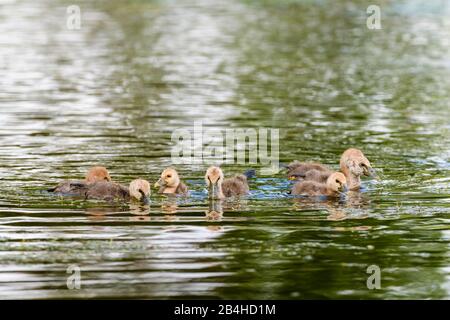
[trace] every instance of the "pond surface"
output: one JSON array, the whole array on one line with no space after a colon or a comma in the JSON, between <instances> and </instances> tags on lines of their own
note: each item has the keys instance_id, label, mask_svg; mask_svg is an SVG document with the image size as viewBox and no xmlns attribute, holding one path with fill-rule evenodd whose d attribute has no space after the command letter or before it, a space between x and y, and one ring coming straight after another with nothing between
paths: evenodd
<instances>
[{"instance_id":1,"label":"pond surface","mask_svg":"<svg viewBox=\"0 0 450 320\"><path fill-rule=\"evenodd\" d=\"M0 0L0 298L211 298L240 299L365 298L450 298L450 7L446 1L406 1L382 2L382 30L369 30L366 26L366 1L214 1L128 1L77 1L82 11L81 30L69 30L66 26L66 8L72 1ZM290 185L283 172L269 176L259 176L251 181L251 193L246 199L223 203L223 215L210 215L203 178L208 163L176 166L193 193L189 199L170 199L153 194L150 207L90 202L50 195L44 191L62 179L82 178L89 166L101 164L109 169L114 180L126 183L139 176L155 182L162 169L171 164L172 131L181 128L192 128L195 120L211 128L278 128L280 133L280 162L285 163L295 159L320 161L337 169L340 155L348 146L361 148L379 173L381 180L363 180L364 192L349 195L345 201L317 201L293 199L287 195ZM369 290L366 285L368 265L381 267L381 290ZM81 268L81 290L69 290L66 285L70 264ZM249 169L244 165L224 165L226 176Z\"/></svg>"}]
</instances>

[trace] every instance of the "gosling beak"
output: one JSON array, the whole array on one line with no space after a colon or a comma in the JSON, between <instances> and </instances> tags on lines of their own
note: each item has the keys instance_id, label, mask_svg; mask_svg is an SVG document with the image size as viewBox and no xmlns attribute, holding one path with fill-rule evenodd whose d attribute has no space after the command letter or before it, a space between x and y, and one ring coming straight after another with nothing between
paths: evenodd
<instances>
[{"instance_id":1,"label":"gosling beak","mask_svg":"<svg viewBox=\"0 0 450 320\"><path fill-rule=\"evenodd\" d=\"M150 199L149 199L148 195L144 194L145 193L141 190L138 191L141 193L141 198L140 200L142 204L147 205L150 203Z\"/></svg>"},{"instance_id":2,"label":"gosling beak","mask_svg":"<svg viewBox=\"0 0 450 320\"><path fill-rule=\"evenodd\" d=\"M218 182L217 180L214 184L208 177L209 182L210 180L209 186L209 190L208 195L210 199L217 199L218 197L218 190L219 190L218 186Z\"/></svg>"},{"instance_id":3,"label":"gosling beak","mask_svg":"<svg viewBox=\"0 0 450 320\"><path fill-rule=\"evenodd\" d=\"M342 185L340 185L338 189L338 193L342 195L344 195L348 190L348 188L346 184Z\"/></svg>"},{"instance_id":4,"label":"gosling beak","mask_svg":"<svg viewBox=\"0 0 450 320\"><path fill-rule=\"evenodd\" d=\"M368 170L368 173L365 175L372 177L376 179L379 179L379 177L375 170L376 169L374 169L370 167Z\"/></svg>"},{"instance_id":5,"label":"gosling beak","mask_svg":"<svg viewBox=\"0 0 450 320\"><path fill-rule=\"evenodd\" d=\"M164 187L166 184L161 178L154 184L154 188Z\"/></svg>"},{"instance_id":6,"label":"gosling beak","mask_svg":"<svg viewBox=\"0 0 450 320\"><path fill-rule=\"evenodd\" d=\"M294 175L292 175L288 177L289 178L287 179L292 181L297 179L298 178Z\"/></svg>"},{"instance_id":7,"label":"gosling beak","mask_svg":"<svg viewBox=\"0 0 450 320\"><path fill-rule=\"evenodd\" d=\"M148 205L150 202L150 200L148 196L146 195L141 198L141 202L145 205Z\"/></svg>"}]
</instances>

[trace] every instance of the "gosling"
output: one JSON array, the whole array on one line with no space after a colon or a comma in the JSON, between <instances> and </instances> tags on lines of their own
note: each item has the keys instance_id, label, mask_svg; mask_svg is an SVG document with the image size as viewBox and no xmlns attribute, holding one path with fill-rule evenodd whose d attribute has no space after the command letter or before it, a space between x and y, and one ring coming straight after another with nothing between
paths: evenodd
<instances>
[{"instance_id":1,"label":"gosling","mask_svg":"<svg viewBox=\"0 0 450 320\"><path fill-rule=\"evenodd\" d=\"M85 194L85 199L94 199L108 201L113 201L117 200L126 201L134 200L135 201L139 201L144 204L149 204L149 197L151 192L150 188L150 184L148 181L141 179L134 179L130 184L128 188L120 184L114 182L100 181L89 185L87 190Z\"/></svg>"},{"instance_id":2,"label":"gosling","mask_svg":"<svg viewBox=\"0 0 450 320\"><path fill-rule=\"evenodd\" d=\"M347 190L347 182L346 178L343 173L337 172L333 172L327 179L325 184L314 181L299 181L293 186L291 194L294 195L317 196L321 196L336 197Z\"/></svg>"},{"instance_id":3,"label":"gosling","mask_svg":"<svg viewBox=\"0 0 450 320\"><path fill-rule=\"evenodd\" d=\"M340 169L347 179L349 190L355 191L360 189L361 183L360 176L377 176L369 161L364 155L361 150L354 148L350 148L343 153L340 159ZM329 168L322 164L316 163L303 163L296 161L294 161L287 166L288 174L288 178L292 180L309 180L321 183L325 183L330 175L333 173Z\"/></svg>"},{"instance_id":4,"label":"gosling","mask_svg":"<svg viewBox=\"0 0 450 320\"><path fill-rule=\"evenodd\" d=\"M218 167L212 166L207 169L205 176L205 181L208 187L208 195L210 199L224 199L225 197L240 196L249 194L249 190L248 179L249 178L254 176L254 170L248 170L243 174L237 175L231 178L224 179L223 171Z\"/></svg>"},{"instance_id":5,"label":"gosling","mask_svg":"<svg viewBox=\"0 0 450 320\"><path fill-rule=\"evenodd\" d=\"M160 179L156 182L154 186L159 189L158 193L163 194L177 194L188 195L188 187L181 181L177 172L174 168L169 167L164 170L161 174Z\"/></svg>"},{"instance_id":6,"label":"gosling","mask_svg":"<svg viewBox=\"0 0 450 320\"><path fill-rule=\"evenodd\" d=\"M68 180L60 182L57 186L49 189L47 191L60 194L73 195L84 195L89 185L96 182L103 181L110 182L111 180L110 174L106 168L101 166L96 166L89 169L84 180Z\"/></svg>"}]
</instances>

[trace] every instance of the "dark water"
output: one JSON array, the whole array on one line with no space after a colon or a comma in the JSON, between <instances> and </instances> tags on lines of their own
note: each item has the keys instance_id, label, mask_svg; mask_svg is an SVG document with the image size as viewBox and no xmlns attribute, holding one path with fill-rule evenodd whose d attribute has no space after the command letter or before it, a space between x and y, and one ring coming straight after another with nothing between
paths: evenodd
<instances>
[{"instance_id":1,"label":"dark water","mask_svg":"<svg viewBox=\"0 0 450 320\"><path fill-rule=\"evenodd\" d=\"M78 1L82 11L81 30L66 29L66 8L71 1L1 1L0 13L0 298L270 298L450 298L450 5L445 1L395 1L382 3L382 30L367 30L365 1L128 1ZM223 216L209 215L202 176L208 164L195 164L176 167L193 192L191 198L175 200L153 195L149 209L126 204L113 205L51 196L43 191L61 179L82 178L90 165L105 164L115 180L125 183L139 176L154 182L162 169L171 164L171 133L177 128L191 128L196 120L215 128L280 128L280 161L317 160L336 168L342 151L351 146L361 148L378 171L382 180L364 180L364 193L348 195L346 202L294 200L286 195L289 185L283 174L259 177L251 181L252 194L245 200L223 204ZM81 290L67 290L67 266L75 264L81 268ZM368 265L381 267L381 290L369 290L366 285ZM228 165L223 167L227 175L245 170L246 166Z\"/></svg>"}]
</instances>

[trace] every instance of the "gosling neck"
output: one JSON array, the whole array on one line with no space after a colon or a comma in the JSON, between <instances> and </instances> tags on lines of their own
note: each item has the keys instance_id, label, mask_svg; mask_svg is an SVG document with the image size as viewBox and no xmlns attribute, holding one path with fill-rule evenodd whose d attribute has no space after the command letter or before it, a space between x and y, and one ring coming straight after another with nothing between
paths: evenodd
<instances>
[{"instance_id":1,"label":"gosling neck","mask_svg":"<svg viewBox=\"0 0 450 320\"><path fill-rule=\"evenodd\" d=\"M174 186L166 186L163 191L163 193L167 193L168 194L172 193L176 193L176 191L178 187L178 185Z\"/></svg>"},{"instance_id":2,"label":"gosling neck","mask_svg":"<svg viewBox=\"0 0 450 320\"><path fill-rule=\"evenodd\" d=\"M348 187L349 190L352 191L359 190L360 188L361 183L360 176L352 173L350 171L345 165L341 165L341 171L345 176L347 181Z\"/></svg>"},{"instance_id":3,"label":"gosling neck","mask_svg":"<svg viewBox=\"0 0 450 320\"><path fill-rule=\"evenodd\" d=\"M165 185L163 188L163 189L162 193L167 194L176 193L177 190L180 184L180 180L178 178L170 185Z\"/></svg>"},{"instance_id":4,"label":"gosling neck","mask_svg":"<svg viewBox=\"0 0 450 320\"><path fill-rule=\"evenodd\" d=\"M210 189L210 198L213 199L224 199L225 197L222 190L222 183L223 182L219 181L216 186L215 188Z\"/></svg>"},{"instance_id":5,"label":"gosling neck","mask_svg":"<svg viewBox=\"0 0 450 320\"><path fill-rule=\"evenodd\" d=\"M360 176L350 173L349 173L345 175L347 180L348 185L348 189L352 191L359 190L360 188L361 183Z\"/></svg>"}]
</instances>

